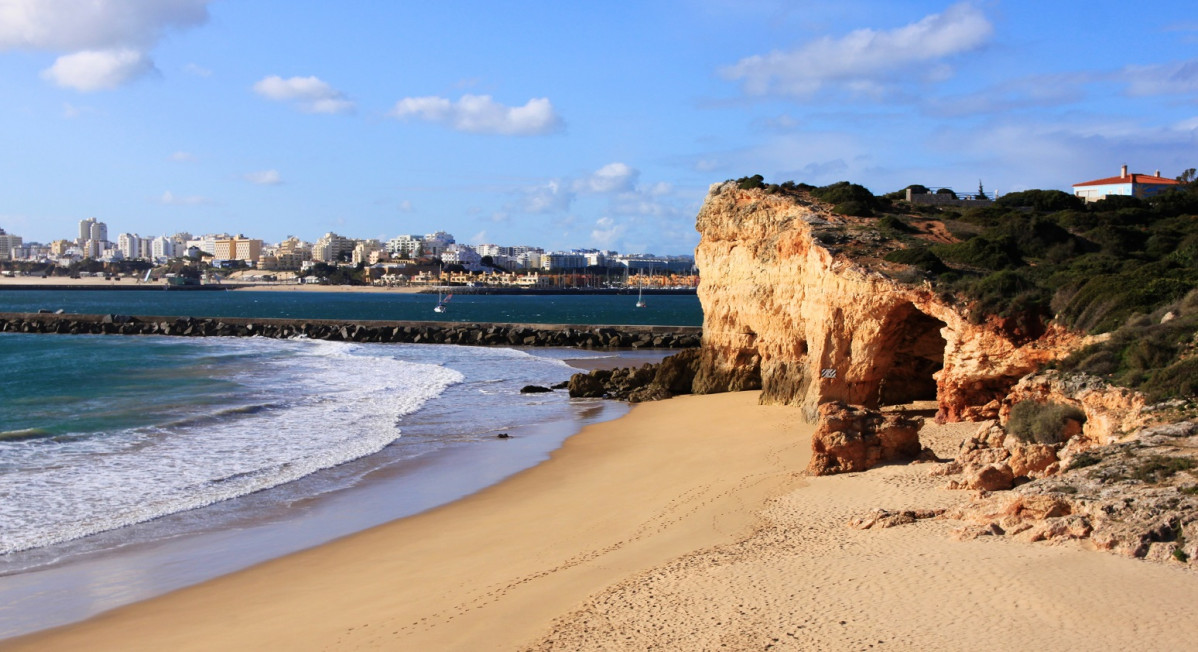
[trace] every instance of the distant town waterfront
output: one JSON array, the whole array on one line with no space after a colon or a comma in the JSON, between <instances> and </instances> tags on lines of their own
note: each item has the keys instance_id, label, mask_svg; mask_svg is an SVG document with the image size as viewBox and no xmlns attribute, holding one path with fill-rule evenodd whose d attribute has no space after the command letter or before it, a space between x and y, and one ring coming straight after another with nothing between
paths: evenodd
<instances>
[{"instance_id":1,"label":"distant town waterfront","mask_svg":"<svg viewBox=\"0 0 1198 652\"><path fill-rule=\"evenodd\" d=\"M257 291L251 292L135 292L115 290L0 290L0 312L62 311L77 314L110 314L217 317L421 321L485 322L548 324L698 326L702 324L702 310L696 295L645 295L646 307L637 309L634 295L456 295L449 302L447 312L435 313L438 296L427 294Z\"/></svg>"}]
</instances>

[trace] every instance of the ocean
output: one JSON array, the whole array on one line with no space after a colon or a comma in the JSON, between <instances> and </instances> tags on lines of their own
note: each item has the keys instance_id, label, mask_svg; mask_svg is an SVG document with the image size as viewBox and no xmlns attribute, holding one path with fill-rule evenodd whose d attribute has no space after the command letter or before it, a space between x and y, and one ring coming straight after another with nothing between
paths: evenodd
<instances>
[{"instance_id":1,"label":"ocean","mask_svg":"<svg viewBox=\"0 0 1198 652\"><path fill-rule=\"evenodd\" d=\"M36 312L43 309L78 314L109 314L214 317L477 322L605 325L648 325L701 326L702 310L696 295L645 295L646 309L637 309L635 295L454 295L446 313L434 313L437 295L390 292L369 293L277 291L172 291L88 290L0 290L0 312Z\"/></svg>"},{"instance_id":2,"label":"ocean","mask_svg":"<svg viewBox=\"0 0 1198 652\"><path fill-rule=\"evenodd\" d=\"M442 504L475 491L542 460L581 426L621 415L626 408L613 402L570 400L564 391L521 395L521 386L558 384L578 371L565 360L621 356L631 364L658 359L666 352L607 352L555 349L354 343L302 339L129 337L0 333L0 540L0 638L73 621ZM292 293L52 292L0 292L0 311L23 311L32 305L95 313L224 315L277 317L408 319L434 316L424 295L356 295ZM473 297L483 315L510 314L508 321L562 323L587 309L578 304L599 300L598 315L624 297ZM513 300L537 299L525 313L503 313ZM395 313L368 312L371 305L388 305ZM33 303L13 306L11 294Z\"/></svg>"}]
</instances>

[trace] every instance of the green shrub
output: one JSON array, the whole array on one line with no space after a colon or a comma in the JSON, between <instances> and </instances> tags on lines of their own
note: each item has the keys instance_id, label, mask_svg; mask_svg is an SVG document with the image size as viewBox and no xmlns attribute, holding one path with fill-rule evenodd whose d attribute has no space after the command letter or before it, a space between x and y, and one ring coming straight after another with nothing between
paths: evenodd
<instances>
[{"instance_id":1,"label":"green shrub","mask_svg":"<svg viewBox=\"0 0 1198 652\"><path fill-rule=\"evenodd\" d=\"M877 206L877 199L871 191L858 184L842 181L826 186L812 189L810 193L815 197L827 203L834 204L840 204L851 201L857 201L872 207Z\"/></svg>"},{"instance_id":2,"label":"green shrub","mask_svg":"<svg viewBox=\"0 0 1198 652\"><path fill-rule=\"evenodd\" d=\"M932 249L942 260L990 270L1001 270L1019 266L1023 264L1022 256L1014 239L1009 236L993 236L981 235L960 243L935 245Z\"/></svg>"},{"instance_id":3,"label":"green shrub","mask_svg":"<svg viewBox=\"0 0 1198 652\"><path fill-rule=\"evenodd\" d=\"M914 231L912 227L902 220L892 215L885 215L878 219L878 227L881 229L901 233L910 233Z\"/></svg>"},{"instance_id":4,"label":"green shrub","mask_svg":"<svg viewBox=\"0 0 1198 652\"><path fill-rule=\"evenodd\" d=\"M1070 470L1092 466L1098 464L1102 458L1088 451L1084 451L1077 454L1070 460L1068 468Z\"/></svg>"},{"instance_id":5,"label":"green shrub","mask_svg":"<svg viewBox=\"0 0 1198 652\"><path fill-rule=\"evenodd\" d=\"M870 217L874 215L873 211L870 206L863 202L855 200L850 200L835 205L833 209L834 213L842 215L862 217Z\"/></svg>"},{"instance_id":6,"label":"green shrub","mask_svg":"<svg viewBox=\"0 0 1198 652\"><path fill-rule=\"evenodd\" d=\"M1146 483L1158 483L1170 478L1178 472L1195 468L1195 462L1192 458L1184 457L1173 457L1161 455L1152 455L1142 460L1133 468L1131 477Z\"/></svg>"},{"instance_id":7,"label":"green shrub","mask_svg":"<svg viewBox=\"0 0 1198 652\"><path fill-rule=\"evenodd\" d=\"M924 247L913 247L905 249L901 249L889 252L883 257L886 261L909 265L933 274L940 274L948 270L947 266L933 253Z\"/></svg>"},{"instance_id":8,"label":"green shrub","mask_svg":"<svg viewBox=\"0 0 1198 652\"><path fill-rule=\"evenodd\" d=\"M996 200L997 205L1007 207L1027 207L1043 211L1056 211L1074 209L1080 209L1084 207L1084 202L1073 195L1057 190L1042 190L1034 189L1025 191L1006 194Z\"/></svg>"},{"instance_id":9,"label":"green shrub","mask_svg":"<svg viewBox=\"0 0 1198 652\"><path fill-rule=\"evenodd\" d=\"M1025 400L1012 407L1007 427L1008 432L1025 443L1054 444L1063 443L1063 433L1067 420L1085 422L1085 414L1076 407L1051 402L1039 403L1033 400Z\"/></svg>"},{"instance_id":10,"label":"green shrub","mask_svg":"<svg viewBox=\"0 0 1198 652\"><path fill-rule=\"evenodd\" d=\"M748 190L762 188L764 187L763 176L759 174L757 174L750 177L743 177L736 180L739 188L743 190Z\"/></svg>"}]
</instances>

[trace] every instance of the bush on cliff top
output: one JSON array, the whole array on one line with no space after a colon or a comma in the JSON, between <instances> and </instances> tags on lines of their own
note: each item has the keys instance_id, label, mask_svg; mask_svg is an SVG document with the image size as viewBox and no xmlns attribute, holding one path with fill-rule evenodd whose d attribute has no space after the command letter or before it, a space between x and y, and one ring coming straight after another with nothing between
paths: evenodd
<instances>
[{"instance_id":1,"label":"bush on cliff top","mask_svg":"<svg viewBox=\"0 0 1198 652\"><path fill-rule=\"evenodd\" d=\"M1153 402L1198 395L1198 289L1182 299L1152 313L1129 319L1112 333L1108 339L1077 351L1057 364L1062 370L1084 372L1101 377L1117 385L1140 390Z\"/></svg>"}]
</instances>

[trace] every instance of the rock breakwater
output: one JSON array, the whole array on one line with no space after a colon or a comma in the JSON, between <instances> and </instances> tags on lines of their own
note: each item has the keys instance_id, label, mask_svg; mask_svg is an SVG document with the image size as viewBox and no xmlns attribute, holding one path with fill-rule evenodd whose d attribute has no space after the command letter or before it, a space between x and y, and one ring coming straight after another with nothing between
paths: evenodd
<instances>
[{"instance_id":1,"label":"rock breakwater","mask_svg":"<svg viewBox=\"0 0 1198 652\"><path fill-rule=\"evenodd\" d=\"M85 315L38 313L0 313L0 332L192 336L255 336L277 338L300 337L339 341L521 346L550 346L592 348L636 348L681 349L699 346L701 329L693 327L649 326L591 326L536 324L358 321L233 318L208 318L161 316Z\"/></svg>"}]
</instances>

